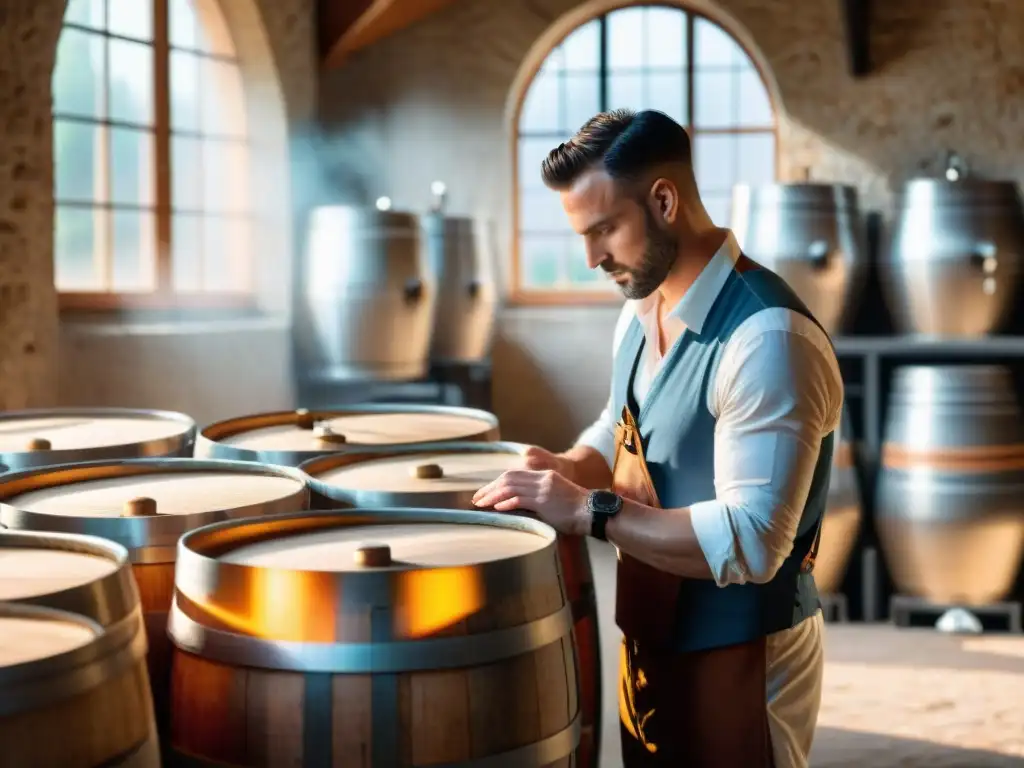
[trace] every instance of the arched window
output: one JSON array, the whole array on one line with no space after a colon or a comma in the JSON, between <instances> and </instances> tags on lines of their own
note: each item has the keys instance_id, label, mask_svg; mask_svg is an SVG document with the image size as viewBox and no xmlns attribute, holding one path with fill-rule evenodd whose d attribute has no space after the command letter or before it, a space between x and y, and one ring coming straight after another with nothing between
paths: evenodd
<instances>
[{"instance_id":1,"label":"arched window","mask_svg":"<svg viewBox=\"0 0 1024 768\"><path fill-rule=\"evenodd\" d=\"M614 284L586 266L582 239L570 229L557 195L546 189L540 178L540 163L552 148L569 137L590 117L609 108L659 109L686 126L693 140L695 172L708 211L718 225L728 226L731 189L737 183L765 183L775 179L776 130L773 109L761 76L744 49L717 24L697 14L669 5L631 6L609 12L578 27L550 52L530 85L518 114L516 197L516 253L514 259L513 293L522 298L564 300L567 296L592 297L615 292Z\"/></svg>"},{"instance_id":2,"label":"arched window","mask_svg":"<svg viewBox=\"0 0 1024 768\"><path fill-rule=\"evenodd\" d=\"M250 208L247 192L248 149L242 82L231 36L216 0L69 0L53 75L55 220L55 279L64 306L103 307L244 303L251 293Z\"/></svg>"}]
</instances>

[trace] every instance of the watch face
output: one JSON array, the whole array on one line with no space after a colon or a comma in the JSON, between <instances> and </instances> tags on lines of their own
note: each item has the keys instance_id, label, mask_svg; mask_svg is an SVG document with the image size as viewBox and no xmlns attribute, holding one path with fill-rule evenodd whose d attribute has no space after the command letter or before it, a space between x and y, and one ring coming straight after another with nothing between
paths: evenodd
<instances>
[{"instance_id":1,"label":"watch face","mask_svg":"<svg viewBox=\"0 0 1024 768\"><path fill-rule=\"evenodd\" d=\"M619 503L619 497L610 491L598 490L591 493L591 503L594 508L599 511L612 511L616 509Z\"/></svg>"}]
</instances>

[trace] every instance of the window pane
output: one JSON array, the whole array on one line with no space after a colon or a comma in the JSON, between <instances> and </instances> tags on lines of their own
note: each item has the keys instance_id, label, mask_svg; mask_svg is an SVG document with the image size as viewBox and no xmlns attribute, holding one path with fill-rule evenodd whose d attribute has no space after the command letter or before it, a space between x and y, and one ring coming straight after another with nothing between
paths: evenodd
<instances>
[{"instance_id":1,"label":"window pane","mask_svg":"<svg viewBox=\"0 0 1024 768\"><path fill-rule=\"evenodd\" d=\"M168 6L169 26L169 41L172 46L195 49L199 48L198 35L198 20L190 0L169 0Z\"/></svg>"},{"instance_id":2,"label":"window pane","mask_svg":"<svg viewBox=\"0 0 1024 768\"><path fill-rule=\"evenodd\" d=\"M694 140L694 164L698 186L702 195L717 192L729 195L736 180L736 135L731 134L717 135L698 134Z\"/></svg>"},{"instance_id":3,"label":"window pane","mask_svg":"<svg viewBox=\"0 0 1024 768\"><path fill-rule=\"evenodd\" d=\"M775 179L775 136L771 133L763 134L738 134L736 138L738 151L738 163L736 180L755 185L772 183Z\"/></svg>"},{"instance_id":4,"label":"window pane","mask_svg":"<svg viewBox=\"0 0 1024 768\"><path fill-rule=\"evenodd\" d=\"M644 25L644 8L627 8L609 13L606 18L608 41L608 66L613 69L618 68L637 68L642 66L644 41L643 33Z\"/></svg>"},{"instance_id":5,"label":"window pane","mask_svg":"<svg viewBox=\"0 0 1024 768\"><path fill-rule=\"evenodd\" d=\"M246 149L244 145L229 142L206 140L203 144L203 212L236 213L243 213L248 209L247 192L248 188L247 179Z\"/></svg>"},{"instance_id":6,"label":"window pane","mask_svg":"<svg viewBox=\"0 0 1024 768\"><path fill-rule=\"evenodd\" d=\"M196 9L195 13L198 18L198 33L200 50L213 55L228 57L235 57L235 50L226 21L219 3L223 0L192 0L191 4Z\"/></svg>"},{"instance_id":7,"label":"window pane","mask_svg":"<svg viewBox=\"0 0 1024 768\"><path fill-rule=\"evenodd\" d=\"M155 286L155 218L151 211L115 210L112 213L114 255L113 262L112 289L116 291L137 291L152 290Z\"/></svg>"},{"instance_id":8,"label":"window pane","mask_svg":"<svg viewBox=\"0 0 1024 768\"><path fill-rule=\"evenodd\" d=\"M565 101L565 122L564 129L568 132L573 133L600 111L600 79L596 72L595 74L568 74L564 76Z\"/></svg>"},{"instance_id":9,"label":"window pane","mask_svg":"<svg viewBox=\"0 0 1024 768\"><path fill-rule=\"evenodd\" d=\"M723 227L729 227L731 224L730 218L731 200L731 195L718 193L712 194L702 195L702 200L709 215L716 226Z\"/></svg>"},{"instance_id":10,"label":"window pane","mask_svg":"<svg viewBox=\"0 0 1024 768\"><path fill-rule=\"evenodd\" d=\"M559 72L564 69L564 52L561 46L558 46L549 53L540 67L538 74L542 73Z\"/></svg>"},{"instance_id":11,"label":"window pane","mask_svg":"<svg viewBox=\"0 0 1024 768\"><path fill-rule=\"evenodd\" d=\"M645 45L647 66L655 67L684 67L686 63L686 14L673 8L657 7L646 8L646 41Z\"/></svg>"},{"instance_id":12,"label":"window pane","mask_svg":"<svg viewBox=\"0 0 1024 768\"><path fill-rule=\"evenodd\" d=\"M202 289L202 221L200 215L174 215L172 222L172 277L174 290L183 291L198 291Z\"/></svg>"},{"instance_id":13,"label":"window pane","mask_svg":"<svg viewBox=\"0 0 1024 768\"><path fill-rule=\"evenodd\" d=\"M104 0L68 0L64 18L65 24L75 24L99 30L104 29Z\"/></svg>"},{"instance_id":14,"label":"window pane","mask_svg":"<svg viewBox=\"0 0 1024 768\"><path fill-rule=\"evenodd\" d=\"M681 124L686 124L685 108L686 76L683 71L676 73L662 73L650 74L647 79L647 90L648 96L646 104L648 108L661 111Z\"/></svg>"},{"instance_id":15,"label":"window pane","mask_svg":"<svg viewBox=\"0 0 1024 768\"><path fill-rule=\"evenodd\" d=\"M100 159L104 156L102 149L102 129L99 125L54 119L55 198L59 201L106 202Z\"/></svg>"},{"instance_id":16,"label":"window pane","mask_svg":"<svg viewBox=\"0 0 1024 768\"><path fill-rule=\"evenodd\" d=\"M202 182L204 171L201 139L177 135L171 138L171 161L172 207L177 212L189 211L198 212L203 210Z\"/></svg>"},{"instance_id":17,"label":"window pane","mask_svg":"<svg viewBox=\"0 0 1024 768\"><path fill-rule=\"evenodd\" d=\"M148 0L108 0L108 29L111 33L143 40L151 40L153 36L152 2Z\"/></svg>"},{"instance_id":18,"label":"window pane","mask_svg":"<svg viewBox=\"0 0 1024 768\"><path fill-rule=\"evenodd\" d=\"M66 27L60 35L52 81L55 114L99 118L104 116L103 102L105 77L104 62L104 39L98 35Z\"/></svg>"},{"instance_id":19,"label":"window pane","mask_svg":"<svg viewBox=\"0 0 1024 768\"><path fill-rule=\"evenodd\" d=\"M534 288L552 288L559 282L566 253L566 238L557 236L537 236L523 235L520 239L522 261L521 268L521 278L523 286Z\"/></svg>"},{"instance_id":20,"label":"window pane","mask_svg":"<svg viewBox=\"0 0 1024 768\"><path fill-rule=\"evenodd\" d=\"M531 84L524 102L520 118L520 132L555 132L561 130L560 111L560 74L553 72L542 72L537 75Z\"/></svg>"},{"instance_id":21,"label":"window pane","mask_svg":"<svg viewBox=\"0 0 1024 768\"><path fill-rule=\"evenodd\" d=\"M109 115L112 120L148 125L153 124L153 50L149 45L110 39L108 43L110 71L109 92L110 104Z\"/></svg>"},{"instance_id":22,"label":"window pane","mask_svg":"<svg viewBox=\"0 0 1024 768\"><path fill-rule=\"evenodd\" d=\"M744 127L771 127L773 123L773 112L767 91L758 73L754 68L750 67L742 71L739 76L739 126Z\"/></svg>"},{"instance_id":23,"label":"window pane","mask_svg":"<svg viewBox=\"0 0 1024 768\"><path fill-rule=\"evenodd\" d=\"M518 145L518 160L520 185L522 189L536 189L547 190L541 178L541 164L547 156L562 140L558 138L520 138Z\"/></svg>"},{"instance_id":24,"label":"window pane","mask_svg":"<svg viewBox=\"0 0 1024 768\"><path fill-rule=\"evenodd\" d=\"M55 211L55 283L58 291L89 291L102 289L102 277L93 256L96 243L97 225L104 211L87 207L66 207L58 206Z\"/></svg>"},{"instance_id":25,"label":"window pane","mask_svg":"<svg viewBox=\"0 0 1024 768\"><path fill-rule=\"evenodd\" d=\"M561 204L559 195L550 189L524 191L520 196L520 210L519 225L520 231L529 231L537 233L572 232L567 217Z\"/></svg>"},{"instance_id":26,"label":"window pane","mask_svg":"<svg viewBox=\"0 0 1024 768\"><path fill-rule=\"evenodd\" d=\"M748 59L745 52L731 36L718 26L702 18L695 19L694 38L695 51L694 64L696 68L708 68L729 67L743 63Z\"/></svg>"},{"instance_id":27,"label":"window pane","mask_svg":"<svg viewBox=\"0 0 1024 768\"><path fill-rule=\"evenodd\" d=\"M697 72L694 77L694 125L699 128L722 128L735 126L736 108L735 84L736 76L731 72Z\"/></svg>"},{"instance_id":28,"label":"window pane","mask_svg":"<svg viewBox=\"0 0 1024 768\"><path fill-rule=\"evenodd\" d=\"M248 227L246 220L234 218L206 217L203 223L204 248L203 253L203 286L205 290L213 292L228 292L245 290L248 286L247 263L249 259Z\"/></svg>"},{"instance_id":29,"label":"window pane","mask_svg":"<svg viewBox=\"0 0 1024 768\"><path fill-rule=\"evenodd\" d=\"M239 70L234 64L208 59L202 59L200 64L201 72L201 84L203 99L201 108L203 133L207 135L242 138L246 135L242 84Z\"/></svg>"},{"instance_id":30,"label":"window pane","mask_svg":"<svg viewBox=\"0 0 1024 768\"><path fill-rule=\"evenodd\" d=\"M585 287L589 290L604 289L610 287L614 288L614 284L609 280L603 270L599 268L593 270L588 267L584 239L578 236L571 236L567 244L567 258L566 269L568 281L575 286Z\"/></svg>"},{"instance_id":31,"label":"window pane","mask_svg":"<svg viewBox=\"0 0 1024 768\"><path fill-rule=\"evenodd\" d=\"M170 51L170 113L172 129L199 133L201 127L199 93L199 57L191 53L178 51Z\"/></svg>"},{"instance_id":32,"label":"window pane","mask_svg":"<svg viewBox=\"0 0 1024 768\"><path fill-rule=\"evenodd\" d=\"M611 72L608 77L608 109L620 109L625 108L637 110L643 109L645 100L643 95L644 77L639 74L624 74Z\"/></svg>"},{"instance_id":33,"label":"window pane","mask_svg":"<svg viewBox=\"0 0 1024 768\"><path fill-rule=\"evenodd\" d=\"M565 69L570 70L596 71L600 65L600 24L598 20L594 20L581 26L569 34L561 46L564 52Z\"/></svg>"},{"instance_id":34,"label":"window pane","mask_svg":"<svg viewBox=\"0 0 1024 768\"><path fill-rule=\"evenodd\" d=\"M112 128L110 130L111 174L111 203L149 208L155 204L153 138L151 132L125 128Z\"/></svg>"}]
</instances>

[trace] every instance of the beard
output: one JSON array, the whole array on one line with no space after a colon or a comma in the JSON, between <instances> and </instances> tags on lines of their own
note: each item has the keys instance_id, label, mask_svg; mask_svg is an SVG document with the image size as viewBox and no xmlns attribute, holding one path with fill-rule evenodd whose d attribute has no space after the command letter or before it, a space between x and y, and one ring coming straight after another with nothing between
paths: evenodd
<instances>
[{"instance_id":1,"label":"beard","mask_svg":"<svg viewBox=\"0 0 1024 768\"><path fill-rule=\"evenodd\" d=\"M678 254L678 237L672 232L663 230L658 224L650 210L645 205L646 246L641 264L633 268L624 268L612 263L603 266L604 271L625 273L630 277L626 283L618 286L626 299L639 300L648 297L661 285L674 265Z\"/></svg>"}]
</instances>

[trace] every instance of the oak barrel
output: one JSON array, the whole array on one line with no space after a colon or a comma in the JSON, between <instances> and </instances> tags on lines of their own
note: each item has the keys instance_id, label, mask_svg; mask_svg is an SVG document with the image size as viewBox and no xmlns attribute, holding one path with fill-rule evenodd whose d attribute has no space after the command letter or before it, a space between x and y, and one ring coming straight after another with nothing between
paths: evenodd
<instances>
[{"instance_id":1,"label":"oak barrel","mask_svg":"<svg viewBox=\"0 0 1024 768\"><path fill-rule=\"evenodd\" d=\"M62 611L15 603L0 603L0 767L10 768L157 768L161 765L151 697L145 663L146 639L138 612L118 624L105 628L85 617Z\"/></svg>"},{"instance_id":2,"label":"oak barrel","mask_svg":"<svg viewBox=\"0 0 1024 768\"><path fill-rule=\"evenodd\" d=\"M314 512L216 524L192 532L181 539L169 633L176 647L173 665L171 735L173 750L188 759L235 766L323 765L350 768L405 768L433 766L570 767L580 733L570 608L561 577L554 530L541 522L514 516L430 509L377 509Z\"/></svg>"},{"instance_id":3,"label":"oak barrel","mask_svg":"<svg viewBox=\"0 0 1024 768\"><path fill-rule=\"evenodd\" d=\"M528 446L507 442L474 443L462 442L379 450L372 453L327 456L306 462L299 468L308 475L314 507L321 505L363 508L382 507L417 507L476 510L471 500L475 492L507 470L523 467L522 455ZM597 768L599 759L602 706L601 666L596 594L590 558L585 538L558 534L558 548L567 592L573 611L581 702L581 735L577 764L581 768Z\"/></svg>"},{"instance_id":4,"label":"oak barrel","mask_svg":"<svg viewBox=\"0 0 1024 768\"><path fill-rule=\"evenodd\" d=\"M192 459L155 459L117 462L93 462L37 469L0 476L0 521L10 529L85 534L112 540L127 549L145 620L149 642L150 675L161 731L165 722L171 647L166 635L167 617L173 597L173 582L178 538L187 531L216 521L307 509L309 497L305 476L294 469L243 462L203 461Z\"/></svg>"},{"instance_id":5,"label":"oak barrel","mask_svg":"<svg viewBox=\"0 0 1024 768\"><path fill-rule=\"evenodd\" d=\"M358 453L390 447L449 441L493 441L499 438L498 418L486 411L469 408L396 403L351 405L329 410L299 410L259 414L221 421L203 428L197 437L195 453L196 457L252 461L294 466L319 456L337 453Z\"/></svg>"},{"instance_id":6,"label":"oak barrel","mask_svg":"<svg viewBox=\"0 0 1024 768\"><path fill-rule=\"evenodd\" d=\"M197 428L193 418L176 412L121 408L61 408L8 411L0 414L0 471L14 471L44 466L99 460L168 457L188 457L192 455Z\"/></svg>"}]
</instances>

